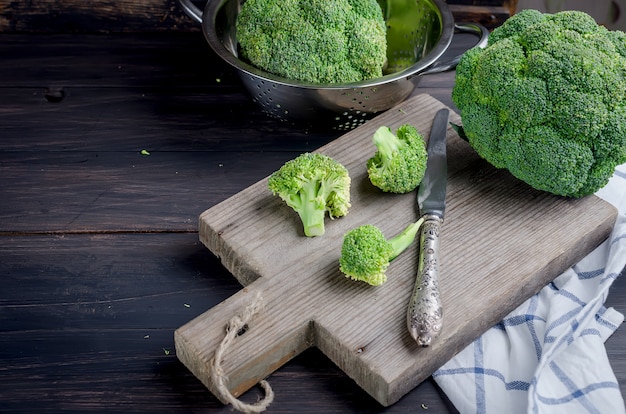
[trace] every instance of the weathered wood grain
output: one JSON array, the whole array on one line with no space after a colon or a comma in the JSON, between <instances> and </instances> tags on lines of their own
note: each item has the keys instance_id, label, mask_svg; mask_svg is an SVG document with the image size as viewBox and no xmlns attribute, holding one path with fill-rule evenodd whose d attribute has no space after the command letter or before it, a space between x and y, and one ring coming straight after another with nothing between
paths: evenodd
<instances>
[{"instance_id":1,"label":"weathered wood grain","mask_svg":"<svg viewBox=\"0 0 626 414\"><path fill-rule=\"evenodd\" d=\"M379 192L369 183L364 165L375 149L370 138L381 124L393 128L410 121L427 137L434 112L445 105L428 96L420 94L318 150L344 163L353 178L352 205L349 215L328 223L324 237L304 238L297 214L268 192L265 179L204 212L200 218L200 239L246 288L176 331L177 356L212 392L219 396L208 363L222 338L225 324L260 296L265 306L232 347L223 365L231 391L237 396L308 347L316 346L381 404L393 404L506 314L606 239L613 225L617 213L614 207L594 196L577 200L567 199L536 191L480 159L450 126L448 130L448 205L441 238L441 288L445 312L443 333L429 348L419 348L410 338L405 324L406 310L417 269L417 247L395 259L387 273L390 280L378 288L348 280L339 273L338 260L344 232L361 224L375 224L389 237L400 232L408 223L416 220L415 194L391 195ZM461 123L458 115L452 113L451 122Z\"/></svg>"},{"instance_id":2,"label":"weathered wood grain","mask_svg":"<svg viewBox=\"0 0 626 414\"><path fill-rule=\"evenodd\" d=\"M94 1L60 0L22 1L0 0L0 32L61 33L89 33L180 31L199 31L199 25L193 22L183 13L176 0L122 0L118 1L100 0Z\"/></svg>"}]
</instances>

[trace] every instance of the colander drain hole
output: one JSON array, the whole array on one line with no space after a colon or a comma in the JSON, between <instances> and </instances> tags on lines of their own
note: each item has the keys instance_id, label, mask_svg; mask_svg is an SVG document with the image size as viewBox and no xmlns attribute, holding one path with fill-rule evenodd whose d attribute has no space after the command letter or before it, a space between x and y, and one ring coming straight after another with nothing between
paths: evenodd
<instances>
[{"instance_id":1,"label":"colander drain hole","mask_svg":"<svg viewBox=\"0 0 626 414\"><path fill-rule=\"evenodd\" d=\"M346 111L335 117L336 123L334 129L342 131L348 131L353 129L363 124L368 120L367 116L368 114L359 110L349 110L351 111Z\"/></svg>"}]
</instances>

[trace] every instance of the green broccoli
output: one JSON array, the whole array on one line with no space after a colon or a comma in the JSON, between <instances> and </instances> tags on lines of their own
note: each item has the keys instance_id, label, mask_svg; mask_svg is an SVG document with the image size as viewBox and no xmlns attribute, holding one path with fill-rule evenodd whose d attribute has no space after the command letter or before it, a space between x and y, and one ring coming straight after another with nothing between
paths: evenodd
<instances>
[{"instance_id":1,"label":"green broccoli","mask_svg":"<svg viewBox=\"0 0 626 414\"><path fill-rule=\"evenodd\" d=\"M398 128L395 134L386 126L379 127L373 136L373 140L377 150L375 154L367 162L368 175L372 184L386 192L399 193L407 193L417 188L425 174L427 159L427 152L424 140L413 125L405 124Z\"/></svg>"},{"instance_id":2,"label":"green broccoli","mask_svg":"<svg viewBox=\"0 0 626 414\"><path fill-rule=\"evenodd\" d=\"M293 80L322 84L355 82L382 76L382 71L386 61L386 29L382 11L376 0L247 0L242 6L236 21L237 38L240 46L241 56L259 69Z\"/></svg>"},{"instance_id":3,"label":"green broccoli","mask_svg":"<svg viewBox=\"0 0 626 414\"><path fill-rule=\"evenodd\" d=\"M387 280L386 271L391 261L412 244L423 221L421 217L417 222L410 224L402 232L388 241L378 227L368 224L357 227L347 232L344 236L340 259L340 271L353 280L363 281L374 286L379 286Z\"/></svg>"},{"instance_id":4,"label":"green broccoli","mask_svg":"<svg viewBox=\"0 0 626 414\"><path fill-rule=\"evenodd\" d=\"M514 176L537 189L568 197L582 197L593 193L607 183L617 165L626 162L626 33L618 31L610 31L599 25L587 14L577 11L566 11L553 14L544 14L535 10L523 10L492 31L486 48L474 48L465 53L458 65L452 99L460 110L464 135L479 155L498 168L505 168Z\"/></svg>"},{"instance_id":5,"label":"green broccoli","mask_svg":"<svg viewBox=\"0 0 626 414\"><path fill-rule=\"evenodd\" d=\"M271 174L268 180L268 188L274 195L278 195L284 202L298 213L303 224L305 236L311 237L324 235L325 230L324 220L327 211L331 219L347 215L350 205L350 188L351 180L347 169L331 157L317 153L305 153L287 162L278 170Z\"/></svg>"}]
</instances>

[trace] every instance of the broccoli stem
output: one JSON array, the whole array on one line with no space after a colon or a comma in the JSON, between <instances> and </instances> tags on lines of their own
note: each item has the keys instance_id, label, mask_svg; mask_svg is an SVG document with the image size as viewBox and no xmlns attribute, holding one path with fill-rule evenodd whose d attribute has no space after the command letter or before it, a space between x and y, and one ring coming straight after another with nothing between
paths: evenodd
<instances>
[{"instance_id":1,"label":"broccoli stem","mask_svg":"<svg viewBox=\"0 0 626 414\"><path fill-rule=\"evenodd\" d=\"M396 236L387 241L392 245L393 249L393 253L391 257L390 256L390 261L394 259L407 248L412 244L424 220L425 219L421 218L414 223L413 223L408 226L400 233Z\"/></svg>"},{"instance_id":2,"label":"broccoli stem","mask_svg":"<svg viewBox=\"0 0 626 414\"><path fill-rule=\"evenodd\" d=\"M307 237L322 236L325 232L324 220L325 216L325 210L319 208L319 204L313 200L308 200L303 203L302 208L297 211L303 224L304 232Z\"/></svg>"},{"instance_id":3,"label":"broccoli stem","mask_svg":"<svg viewBox=\"0 0 626 414\"><path fill-rule=\"evenodd\" d=\"M323 183L315 182L306 184L302 189L301 200L301 205L297 210L303 224L304 232L307 237L322 236L325 232L325 226L324 222L326 210L324 202L320 200L320 192L322 191Z\"/></svg>"},{"instance_id":4,"label":"broccoli stem","mask_svg":"<svg viewBox=\"0 0 626 414\"><path fill-rule=\"evenodd\" d=\"M392 157L393 154L397 152L400 146L401 142L396 136L388 127L382 127L377 130L373 136L373 140L376 147L379 153L388 159Z\"/></svg>"}]
</instances>

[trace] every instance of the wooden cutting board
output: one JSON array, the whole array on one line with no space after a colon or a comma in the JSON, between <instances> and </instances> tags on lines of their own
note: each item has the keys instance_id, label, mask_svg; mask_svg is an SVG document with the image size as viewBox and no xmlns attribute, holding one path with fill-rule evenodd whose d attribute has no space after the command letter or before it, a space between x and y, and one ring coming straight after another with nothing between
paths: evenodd
<instances>
[{"instance_id":1,"label":"wooden cutting board","mask_svg":"<svg viewBox=\"0 0 626 414\"><path fill-rule=\"evenodd\" d=\"M267 190L266 178L201 214L199 225L200 239L245 287L239 292L175 331L177 357L215 394L217 389L210 376L209 362L225 333L225 326L232 317L239 314L259 296L264 308L248 324L247 328L230 346L221 362L232 394L240 395L308 347L316 346L383 406L391 405L534 293L604 241L612 229L617 213L613 206L594 196L578 199L568 199L533 190L504 171L495 169L485 162L450 127L447 134L448 162L448 188L446 217L441 236L441 292L444 304L444 328L438 340L428 348L418 348L409 335L404 321L417 270L417 243L391 263L386 284L374 287L345 278L337 269L343 235L348 230L362 224L378 225L388 238L418 218L414 193L402 195L383 194L369 183L364 162L373 154L372 134L381 124L393 128L410 122L427 138L435 112L446 105L427 95L417 95L318 150L345 164L352 177L352 208L347 216L327 222L324 237L305 238L297 214ZM451 111L450 121L460 123L459 115Z\"/></svg>"}]
</instances>

